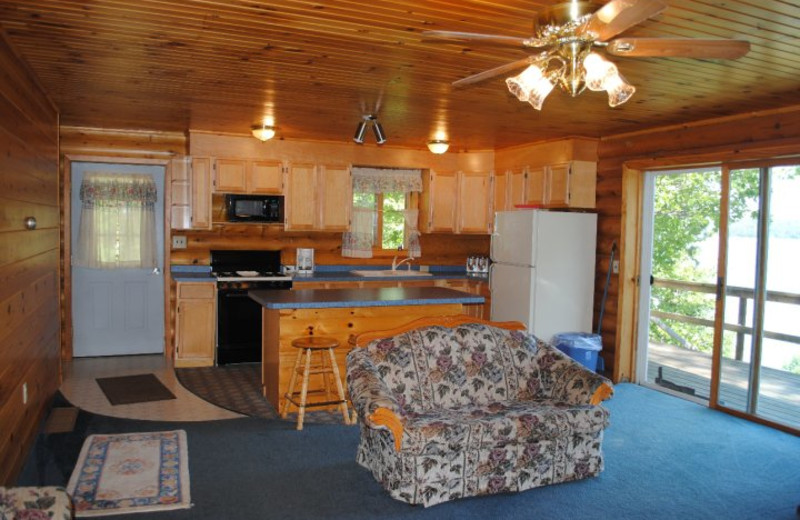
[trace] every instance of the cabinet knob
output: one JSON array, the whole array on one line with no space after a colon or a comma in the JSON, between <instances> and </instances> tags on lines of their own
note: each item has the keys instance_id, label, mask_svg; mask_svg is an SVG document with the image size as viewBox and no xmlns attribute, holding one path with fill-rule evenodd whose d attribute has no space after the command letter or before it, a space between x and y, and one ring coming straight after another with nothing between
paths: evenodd
<instances>
[{"instance_id":1,"label":"cabinet knob","mask_svg":"<svg viewBox=\"0 0 800 520\"><path fill-rule=\"evenodd\" d=\"M32 230L36 229L37 225L37 221L35 217L33 216L29 216L24 219L24 225L27 230Z\"/></svg>"}]
</instances>

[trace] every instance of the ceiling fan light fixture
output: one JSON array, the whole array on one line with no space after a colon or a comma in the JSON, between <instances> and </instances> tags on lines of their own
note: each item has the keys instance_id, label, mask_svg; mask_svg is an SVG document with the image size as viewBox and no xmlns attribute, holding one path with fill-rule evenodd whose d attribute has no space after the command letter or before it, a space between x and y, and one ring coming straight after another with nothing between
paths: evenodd
<instances>
[{"instance_id":1,"label":"ceiling fan light fixture","mask_svg":"<svg viewBox=\"0 0 800 520\"><path fill-rule=\"evenodd\" d=\"M270 125L264 124L254 125L251 129L252 135L256 138L263 142L271 139L275 136L276 132L275 127Z\"/></svg>"},{"instance_id":2,"label":"ceiling fan light fixture","mask_svg":"<svg viewBox=\"0 0 800 520\"><path fill-rule=\"evenodd\" d=\"M428 142L427 145L430 152L434 154L444 154L449 148L449 142L445 140L441 139L436 139Z\"/></svg>"}]
</instances>

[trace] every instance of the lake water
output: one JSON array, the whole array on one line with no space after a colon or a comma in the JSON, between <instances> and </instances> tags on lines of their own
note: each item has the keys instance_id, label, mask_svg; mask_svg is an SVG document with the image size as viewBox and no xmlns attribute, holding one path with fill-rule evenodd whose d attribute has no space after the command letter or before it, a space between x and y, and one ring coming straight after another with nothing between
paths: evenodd
<instances>
[{"instance_id":1,"label":"lake water","mask_svg":"<svg viewBox=\"0 0 800 520\"><path fill-rule=\"evenodd\" d=\"M798 270L800 255L800 239L770 237L767 267L767 290L800 294L800 274ZM729 239L728 271L727 282L729 286L752 288L755 276L756 238L734 236ZM800 305L795 305L772 302L768 302L765 313L765 330L800 336ZM782 370L794 357L800 358L800 345L771 339L765 339L762 348L762 365ZM716 265L718 245L716 238L703 243L699 257L702 268L714 272ZM726 323L737 324L738 306L738 298L728 297L726 303ZM745 360L749 359L750 336L746 336ZM748 325L752 324L752 299L748 307Z\"/></svg>"}]
</instances>

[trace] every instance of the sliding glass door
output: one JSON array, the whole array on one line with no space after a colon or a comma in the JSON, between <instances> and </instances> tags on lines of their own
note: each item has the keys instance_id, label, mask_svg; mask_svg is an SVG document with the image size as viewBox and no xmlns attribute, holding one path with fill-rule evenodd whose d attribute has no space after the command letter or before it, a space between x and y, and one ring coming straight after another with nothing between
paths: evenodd
<instances>
[{"instance_id":1,"label":"sliding glass door","mask_svg":"<svg viewBox=\"0 0 800 520\"><path fill-rule=\"evenodd\" d=\"M721 169L714 168L661 172L648 172L646 178L646 212L649 216L643 226L647 254L642 254L642 302L649 302L640 307L640 326L638 378L640 382L671 393L677 393L707 402L711 392L719 237L721 185Z\"/></svg>"},{"instance_id":2,"label":"sliding glass door","mask_svg":"<svg viewBox=\"0 0 800 520\"><path fill-rule=\"evenodd\" d=\"M731 210L728 217L727 260L724 279L725 313L721 346L718 404L722 407L795 428L800 428L800 272L800 167L791 165L758 168L734 169L730 171L730 188L727 200ZM743 204L743 211L735 211L736 203Z\"/></svg>"},{"instance_id":3,"label":"sliding glass door","mask_svg":"<svg viewBox=\"0 0 800 520\"><path fill-rule=\"evenodd\" d=\"M760 165L750 168L716 168L646 173L642 251L637 380L660 390L690 398L740 414L800 430L800 236L800 165Z\"/></svg>"}]
</instances>

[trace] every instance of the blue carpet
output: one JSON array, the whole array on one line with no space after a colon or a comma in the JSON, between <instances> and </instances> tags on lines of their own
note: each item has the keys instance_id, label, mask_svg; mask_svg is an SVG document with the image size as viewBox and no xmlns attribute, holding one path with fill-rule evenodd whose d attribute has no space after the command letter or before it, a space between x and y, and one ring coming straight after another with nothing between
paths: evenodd
<instances>
[{"instance_id":1,"label":"blue carpet","mask_svg":"<svg viewBox=\"0 0 800 520\"><path fill-rule=\"evenodd\" d=\"M695 404L631 384L617 385L615 396L606 403L612 414L605 438L606 469L598 478L534 489L522 493L465 499L427 508L411 506L389 498L368 472L355 464L354 456L358 439L358 428L339 425L309 424L299 433L287 422L253 418L201 423L167 423L123 420L81 413L75 433L40 435L18 485L63 485L69 477L82 438L90 434L182 428L188 432L193 508L189 510L147 514L148 519L355 519L563 519L567 518L620 519L797 519L796 508L800 502L800 438L723 414ZM143 520L142 515L121 515L114 518Z\"/></svg>"}]
</instances>

